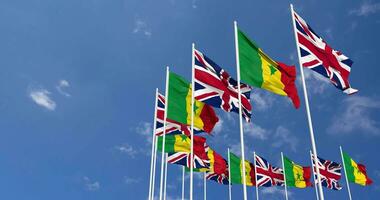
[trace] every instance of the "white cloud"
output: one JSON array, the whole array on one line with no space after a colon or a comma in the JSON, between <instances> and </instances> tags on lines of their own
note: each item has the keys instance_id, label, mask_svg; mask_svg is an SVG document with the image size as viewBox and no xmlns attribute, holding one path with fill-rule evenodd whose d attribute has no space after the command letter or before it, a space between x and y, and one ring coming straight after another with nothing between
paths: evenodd
<instances>
[{"instance_id":1,"label":"white cloud","mask_svg":"<svg viewBox=\"0 0 380 200\"><path fill-rule=\"evenodd\" d=\"M128 184L133 184L140 183L141 182L141 178L137 178L125 177L124 180L125 183Z\"/></svg>"},{"instance_id":2,"label":"white cloud","mask_svg":"<svg viewBox=\"0 0 380 200\"><path fill-rule=\"evenodd\" d=\"M192 8L196 9L198 7L197 4L197 0L192 0Z\"/></svg>"},{"instance_id":3,"label":"white cloud","mask_svg":"<svg viewBox=\"0 0 380 200\"><path fill-rule=\"evenodd\" d=\"M56 107L56 103L49 97L50 93L48 90L44 89L31 89L29 95L32 100L38 105L43 107L51 111L54 111Z\"/></svg>"},{"instance_id":4,"label":"white cloud","mask_svg":"<svg viewBox=\"0 0 380 200\"><path fill-rule=\"evenodd\" d=\"M331 27L326 29L325 28L324 32L329 39L333 39L332 28Z\"/></svg>"},{"instance_id":5,"label":"white cloud","mask_svg":"<svg viewBox=\"0 0 380 200\"><path fill-rule=\"evenodd\" d=\"M359 16L367 16L371 14L374 14L380 11L380 3L374 3L367 1L363 1L359 8L351 10L349 13L352 14Z\"/></svg>"},{"instance_id":6,"label":"white cloud","mask_svg":"<svg viewBox=\"0 0 380 200\"><path fill-rule=\"evenodd\" d=\"M89 178L86 175L84 178L83 176L83 180L85 185L86 190L91 191L96 191L100 189L100 183L97 181L93 181Z\"/></svg>"},{"instance_id":7,"label":"white cloud","mask_svg":"<svg viewBox=\"0 0 380 200\"><path fill-rule=\"evenodd\" d=\"M321 94L325 93L326 87L333 87L333 85L331 84L329 79L311 70L305 69L304 72L304 74L308 91L308 92L310 91L314 94ZM299 83L302 84L301 81L301 79L297 79L301 82Z\"/></svg>"},{"instance_id":8,"label":"white cloud","mask_svg":"<svg viewBox=\"0 0 380 200\"><path fill-rule=\"evenodd\" d=\"M223 128L223 124L224 122L220 117L219 120L217 124L215 126L213 130L213 134L216 135L217 135L222 132Z\"/></svg>"},{"instance_id":9,"label":"white cloud","mask_svg":"<svg viewBox=\"0 0 380 200\"><path fill-rule=\"evenodd\" d=\"M152 127L152 123L146 122L140 122L140 123L135 129L136 133L140 134L141 135L146 138L146 139L148 142L148 144L151 144L152 142L152 136L153 132Z\"/></svg>"},{"instance_id":10,"label":"white cloud","mask_svg":"<svg viewBox=\"0 0 380 200\"><path fill-rule=\"evenodd\" d=\"M262 140L266 140L268 138L269 132L269 131L263 128L256 124L244 122L243 127L245 135L246 134L254 138Z\"/></svg>"},{"instance_id":11,"label":"white cloud","mask_svg":"<svg viewBox=\"0 0 380 200\"><path fill-rule=\"evenodd\" d=\"M274 96L273 94L269 94L269 92L258 90L253 90L250 97L253 105L253 111L264 111L271 107L273 104L275 100Z\"/></svg>"},{"instance_id":12,"label":"white cloud","mask_svg":"<svg viewBox=\"0 0 380 200\"><path fill-rule=\"evenodd\" d=\"M369 133L373 135L379 135L380 133L379 123L371 117L371 112L380 110L380 101L368 97L358 96L350 96L345 99L339 113L334 116L331 124L328 129L328 133L337 135L350 133L356 130L361 134L365 133Z\"/></svg>"},{"instance_id":13,"label":"white cloud","mask_svg":"<svg viewBox=\"0 0 380 200\"><path fill-rule=\"evenodd\" d=\"M142 34L146 36L147 37L151 37L152 35L152 33L148 27L147 23L141 19L136 19L135 21L135 25L133 31L131 31L135 34L141 33Z\"/></svg>"},{"instance_id":14,"label":"white cloud","mask_svg":"<svg viewBox=\"0 0 380 200\"><path fill-rule=\"evenodd\" d=\"M131 145L127 144L122 144L124 145L116 146L115 145L115 149L119 151L120 153L127 154L129 157L134 158L135 156L135 155L139 152L135 150Z\"/></svg>"},{"instance_id":15,"label":"white cloud","mask_svg":"<svg viewBox=\"0 0 380 200\"><path fill-rule=\"evenodd\" d=\"M285 196L285 191L283 187L279 188L280 187L263 187L258 190L264 195L272 195L270 196L277 195L282 197L278 199L283 199ZM289 190L288 192L288 196L291 196L292 194Z\"/></svg>"},{"instance_id":16,"label":"white cloud","mask_svg":"<svg viewBox=\"0 0 380 200\"><path fill-rule=\"evenodd\" d=\"M275 142L273 143L272 144L273 147L278 147L276 148L283 146L289 146L292 151L296 151L296 147L297 147L299 141L298 141L297 137L296 137L293 135L291 133L288 129L282 126L277 127L277 128L273 137Z\"/></svg>"},{"instance_id":17,"label":"white cloud","mask_svg":"<svg viewBox=\"0 0 380 200\"><path fill-rule=\"evenodd\" d=\"M64 91L64 89L70 87L70 85L68 81L66 80L60 80L57 86L56 87L57 91L62 95L68 97L72 96L68 93Z\"/></svg>"}]
</instances>

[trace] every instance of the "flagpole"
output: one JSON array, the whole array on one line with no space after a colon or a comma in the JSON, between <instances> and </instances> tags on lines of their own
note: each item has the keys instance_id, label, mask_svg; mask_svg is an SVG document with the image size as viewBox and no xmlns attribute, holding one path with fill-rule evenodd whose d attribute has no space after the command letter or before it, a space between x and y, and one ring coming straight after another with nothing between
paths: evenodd
<instances>
[{"instance_id":1,"label":"flagpole","mask_svg":"<svg viewBox=\"0 0 380 200\"><path fill-rule=\"evenodd\" d=\"M244 142L243 123L242 114L241 95L240 75L240 68L239 53L238 40L237 23L238 22L234 21L234 25L235 45L236 58L237 78L238 90L239 110L239 121L240 127L241 151L243 163L242 171L243 179L243 190L244 200L247 200L247 196L246 177L246 170L245 161Z\"/></svg>"},{"instance_id":2,"label":"flagpole","mask_svg":"<svg viewBox=\"0 0 380 200\"><path fill-rule=\"evenodd\" d=\"M204 172L204 181L203 179L204 183L204 200L207 200L207 192L206 179L206 172Z\"/></svg>"},{"instance_id":3,"label":"flagpole","mask_svg":"<svg viewBox=\"0 0 380 200\"><path fill-rule=\"evenodd\" d=\"M190 200L193 200L193 167L194 161L193 148L194 130L194 92L195 88L194 79L195 74L194 73L194 66L195 62L194 55L195 45L196 44L192 43L192 70L191 91L192 95L191 102L191 144L190 163Z\"/></svg>"},{"instance_id":4,"label":"flagpole","mask_svg":"<svg viewBox=\"0 0 380 200\"><path fill-rule=\"evenodd\" d=\"M292 17L293 29L296 42L297 53L298 53L299 66L301 74L301 78L303 86L303 89L305 101L307 115L309 128L311 141L312 145L312 149L314 156L314 160L317 165L317 160L317 156L318 156L315 142L313 128L310 110L309 105L307 90L304 76L303 67L301 66L300 55L300 51L298 45L298 38L296 34L296 27L295 23L293 6L294 5L290 4ZM321 184L318 184L318 187L321 200L324 200L323 190ZM318 167L316 167L317 177L318 182L320 182L321 178L320 177L320 172Z\"/></svg>"},{"instance_id":5,"label":"flagpole","mask_svg":"<svg viewBox=\"0 0 380 200\"><path fill-rule=\"evenodd\" d=\"M254 151L254 164L255 178L256 193L256 200L259 200L259 195L258 190L259 190L257 178L257 174L256 163L256 154Z\"/></svg>"},{"instance_id":6,"label":"flagpole","mask_svg":"<svg viewBox=\"0 0 380 200\"><path fill-rule=\"evenodd\" d=\"M167 182L167 170L168 162L167 164L168 153L165 153L165 171L164 186L164 195L163 199L166 200L166 196Z\"/></svg>"},{"instance_id":7,"label":"flagpole","mask_svg":"<svg viewBox=\"0 0 380 200\"><path fill-rule=\"evenodd\" d=\"M351 192L350 189L347 175L346 168L343 155L342 147L340 145L340 152L343 165L345 176L347 187L348 192L349 196L349 199L352 200Z\"/></svg>"},{"instance_id":8,"label":"flagpole","mask_svg":"<svg viewBox=\"0 0 380 200\"><path fill-rule=\"evenodd\" d=\"M155 136L156 124L157 110L158 88L156 88L155 95L155 103L154 118L153 125L152 138L152 142L151 159L150 173L149 186L149 195L148 199L152 200L153 186L154 188L153 178L154 174L153 173L153 166L155 161L154 157L155 151L155 144L156 138Z\"/></svg>"},{"instance_id":9,"label":"flagpole","mask_svg":"<svg viewBox=\"0 0 380 200\"><path fill-rule=\"evenodd\" d=\"M152 189L151 200L153 200L154 199L155 185L156 168L157 156L157 137L155 137L154 144L155 142L154 153L154 157L153 170L152 185ZM157 126L155 125L154 125L155 127ZM155 123L156 125L156 122Z\"/></svg>"},{"instance_id":10,"label":"flagpole","mask_svg":"<svg viewBox=\"0 0 380 200\"><path fill-rule=\"evenodd\" d=\"M228 173L229 177L229 188L228 186L229 190L229 200L232 200L232 196L231 185L232 184L231 181L231 173L230 168L231 170L230 159L230 151L228 147L228 171L229 175Z\"/></svg>"},{"instance_id":11,"label":"flagpole","mask_svg":"<svg viewBox=\"0 0 380 200\"><path fill-rule=\"evenodd\" d=\"M169 68L167 65L166 71L166 75L165 94L165 107L163 130L163 136L161 156L161 166L160 185L160 191L159 200L163 200L163 189L164 171L164 164L166 163L165 158L165 147L166 129L167 110L167 109L169 101L168 100L168 95L169 77Z\"/></svg>"},{"instance_id":12,"label":"flagpole","mask_svg":"<svg viewBox=\"0 0 380 200\"><path fill-rule=\"evenodd\" d=\"M311 169L312 167L313 176L313 180L316 186L313 188L315 188L315 192L316 194L317 200L319 200L318 190L317 185L319 184L318 182L316 183L315 177L315 173L313 165L312 154L311 150L308 152L310 152L310 156L311 166L312 166Z\"/></svg>"},{"instance_id":13,"label":"flagpole","mask_svg":"<svg viewBox=\"0 0 380 200\"><path fill-rule=\"evenodd\" d=\"M185 178L185 166L183 166L182 169L182 200L184 200L184 196L185 188L184 190Z\"/></svg>"},{"instance_id":14,"label":"flagpole","mask_svg":"<svg viewBox=\"0 0 380 200\"><path fill-rule=\"evenodd\" d=\"M288 200L287 186L286 179L286 174L285 170L284 161L283 152L281 152L282 165L283 169L284 176L285 190L285 194L286 200Z\"/></svg>"}]
</instances>

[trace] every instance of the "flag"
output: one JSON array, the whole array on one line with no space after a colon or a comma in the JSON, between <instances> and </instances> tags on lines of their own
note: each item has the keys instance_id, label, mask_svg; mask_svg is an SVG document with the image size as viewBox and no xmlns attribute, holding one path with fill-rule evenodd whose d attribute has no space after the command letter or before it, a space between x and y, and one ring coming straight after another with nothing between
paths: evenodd
<instances>
[{"instance_id":1,"label":"flag","mask_svg":"<svg viewBox=\"0 0 380 200\"><path fill-rule=\"evenodd\" d=\"M366 168L364 165L356 163L347 153L343 152L343 157L344 165L346 170L346 174L349 182L357 183L358 184L364 186L372 184L372 180L367 176Z\"/></svg>"},{"instance_id":2,"label":"flag","mask_svg":"<svg viewBox=\"0 0 380 200\"><path fill-rule=\"evenodd\" d=\"M168 162L174 164L178 164L190 167L191 161L190 157L191 149L191 140L189 136L183 135L166 135L165 140L165 147L164 152L168 153ZM202 137L198 136L193 136L194 138L193 146L194 158L194 164L195 162L194 168L199 168L203 167L205 168L209 167L209 160L207 155L208 147L206 143L206 139ZM157 140L157 147L159 151L162 151L163 136L159 136Z\"/></svg>"},{"instance_id":3,"label":"flag","mask_svg":"<svg viewBox=\"0 0 380 200\"><path fill-rule=\"evenodd\" d=\"M323 158L317 157L318 165L321 181L321 185L330 189L337 190L341 190L342 188L338 182L341 177L341 168L342 168L340 164L332 161L321 159ZM312 159L314 171L316 172L315 163L314 159L314 155L312 155ZM317 175L315 172L315 180L317 181L318 179Z\"/></svg>"},{"instance_id":4,"label":"flag","mask_svg":"<svg viewBox=\"0 0 380 200\"><path fill-rule=\"evenodd\" d=\"M304 187L312 186L311 181L310 183L311 173L311 167L303 167L299 165L298 165L288 158L284 156L283 158L285 175L286 179L286 185L289 187L306 188Z\"/></svg>"},{"instance_id":5,"label":"flag","mask_svg":"<svg viewBox=\"0 0 380 200\"><path fill-rule=\"evenodd\" d=\"M217 182L221 184L227 184L229 183L228 176L228 165L226 160L219 154L210 148L208 150L208 155L207 153L210 162L210 166L209 170L206 175L206 177L208 180L212 180Z\"/></svg>"},{"instance_id":6,"label":"flag","mask_svg":"<svg viewBox=\"0 0 380 200\"><path fill-rule=\"evenodd\" d=\"M284 174L282 169L277 167L274 167L268 162L263 158L257 155L255 155L255 164L257 176L257 186L271 187L272 186L284 186Z\"/></svg>"},{"instance_id":7,"label":"flag","mask_svg":"<svg viewBox=\"0 0 380 200\"><path fill-rule=\"evenodd\" d=\"M216 182L224 185L228 185L229 184L228 171L226 172L228 173L217 174L219 173L211 172L206 172L206 179L208 180L212 180Z\"/></svg>"},{"instance_id":8,"label":"flag","mask_svg":"<svg viewBox=\"0 0 380 200\"><path fill-rule=\"evenodd\" d=\"M299 50L301 55L300 60L302 66L311 69L316 72L330 79L330 81L333 85L347 94L352 94L357 92L359 90L351 88L349 81L349 77L353 61L339 51L332 49L320 36L316 34L310 26L294 11L294 18L295 22L296 30L295 30L298 43Z\"/></svg>"},{"instance_id":9,"label":"flag","mask_svg":"<svg viewBox=\"0 0 380 200\"><path fill-rule=\"evenodd\" d=\"M242 31L238 30L239 61L240 65L240 70L241 80L252 86L265 89L278 95L287 96L292 100L293 104L296 108L299 108L300 102L297 90L295 83L296 77L296 70L294 66L288 66L280 62L277 62L273 60L267 55L251 40L245 35Z\"/></svg>"},{"instance_id":10,"label":"flag","mask_svg":"<svg viewBox=\"0 0 380 200\"><path fill-rule=\"evenodd\" d=\"M156 133L155 131L156 136L160 136L163 135L164 129L163 125L164 123L165 103L165 96L159 93L158 92L157 107L156 128ZM189 136L191 132L191 130L190 126L175 121L168 118L166 120L166 134L184 134ZM194 128L194 133L197 134L202 132L202 131L196 128Z\"/></svg>"},{"instance_id":11,"label":"flag","mask_svg":"<svg viewBox=\"0 0 380 200\"><path fill-rule=\"evenodd\" d=\"M242 161L239 157L234 154L230 152L230 163L229 163L231 179L231 183L239 184L243 184L243 171ZM249 186L255 186L255 178L254 165L251 163L247 161L245 161L245 166L246 174L245 172L246 180L246 185Z\"/></svg>"},{"instance_id":12,"label":"flag","mask_svg":"<svg viewBox=\"0 0 380 200\"><path fill-rule=\"evenodd\" d=\"M174 120L180 123L190 125L191 123L191 107L192 95L191 84L185 80L185 79L174 73L169 73L169 84L168 97L167 118ZM216 115L212 107L201 102L195 100L193 108L194 110L194 127L198 128L205 131L205 132L210 133L219 119Z\"/></svg>"},{"instance_id":13,"label":"flag","mask_svg":"<svg viewBox=\"0 0 380 200\"><path fill-rule=\"evenodd\" d=\"M194 50L195 62L194 70L195 78L195 99L205 103L214 107L220 108L228 112L234 112L239 113L238 85L237 81L232 78L231 77L228 72L227 72L198 50ZM240 84L241 92L242 111L242 115L248 123L250 121L252 108L250 102L250 95L251 87L245 84Z\"/></svg>"}]
</instances>

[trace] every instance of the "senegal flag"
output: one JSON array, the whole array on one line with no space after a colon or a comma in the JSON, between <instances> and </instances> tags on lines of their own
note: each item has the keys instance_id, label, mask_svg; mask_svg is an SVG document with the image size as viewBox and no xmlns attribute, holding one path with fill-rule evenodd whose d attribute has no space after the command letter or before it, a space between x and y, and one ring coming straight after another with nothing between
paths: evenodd
<instances>
[{"instance_id":1,"label":"senegal flag","mask_svg":"<svg viewBox=\"0 0 380 200\"><path fill-rule=\"evenodd\" d=\"M183 152L190 153L191 151L191 138L187 136L182 134L177 134L179 135L166 135L165 140L165 147L164 152L168 153ZM202 158L208 158L207 154L206 143L206 139L203 137L197 136L193 136L194 138L193 146L194 150L194 154ZM157 141L158 147L157 147L160 152L162 150L163 136L159 136Z\"/></svg>"},{"instance_id":2,"label":"senegal flag","mask_svg":"<svg viewBox=\"0 0 380 200\"><path fill-rule=\"evenodd\" d=\"M243 184L243 174L242 169L243 171L242 161L239 157L234 154L230 152L230 163L229 163L231 178L231 183L239 184ZM245 161L246 177L246 185L249 186L255 186L255 180L254 165L251 163L247 161Z\"/></svg>"},{"instance_id":3,"label":"senegal flag","mask_svg":"<svg viewBox=\"0 0 380 200\"><path fill-rule=\"evenodd\" d=\"M284 169L286 178L286 182L287 186L291 187L304 188L312 185L310 181L311 173L311 168L309 167L303 167L299 165L296 164L288 158L284 156L283 155Z\"/></svg>"},{"instance_id":4,"label":"senegal flag","mask_svg":"<svg viewBox=\"0 0 380 200\"><path fill-rule=\"evenodd\" d=\"M192 92L190 83L180 76L174 73L170 73L169 76L168 102L167 114L167 118L174 120L183 124L191 125L191 108ZM219 119L216 115L212 107L194 99L194 127L203 130L208 133L210 133Z\"/></svg>"},{"instance_id":5,"label":"senegal flag","mask_svg":"<svg viewBox=\"0 0 380 200\"><path fill-rule=\"evenodd\" d=\"M343 159L347 177L349 182L357 183L358 184L364 186L368 185L372 183L372 181L367 175L365 166L361 164L357 164L349 155L344 152L343 153Z\"/></svg>"},{"instance_id":6,"label":"senegal flag","mask_svg":"<svg viewBox=\"0 0 380 200\"><path fill-rule=\"evenodd\" d=\"M252 86L265 89L279 95L288 96L292 101L295 107L299 109L300 102L297 90L295 83L296 77L296 70L294 66L288 66L282 63L274 61L267 55L251 40L241 31L237 29L238 33L238 41L239 57L240 71L241 81L246 83Z\"/></svg>"}]
</instances>

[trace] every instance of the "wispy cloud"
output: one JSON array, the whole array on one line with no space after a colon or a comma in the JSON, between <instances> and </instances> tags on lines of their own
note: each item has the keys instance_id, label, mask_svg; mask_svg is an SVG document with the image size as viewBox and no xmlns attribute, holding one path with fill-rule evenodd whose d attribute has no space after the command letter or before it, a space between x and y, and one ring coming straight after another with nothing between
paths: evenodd
<instances>
[{"instance_id":1,"label":"wispy cloud","mask_svg":"<svg viewBox=\"0 0 380 200\"><path fill-rule=\"evenodd\" d=\"M314 72L311 70L304 70L305 79L307 80L307 85L308 91L310 91L310 89L313 94L321 94L325 93L326 87L332 86L329 79L326 78L318 73ZM301 79L298 79L301 85Z\"/></svg>"},{"instance_id":2,"label":"wispy cloud","mask_svg":"<svg viewBox=\"0 0 380 200\"><path fill-rule=\"evenodd\" d=\"M40 89L31 89L29 92L29 97L38 105L47 109L51 111L53 111L56 109L56 105L55 101L53 101L49 95L50 95L50 92L47 90L42 88Z\"/></svg>"},{"instance_id":3,"label":"wispy cloud","mask_svg":"<svg viewBox=\"0 0 380 200\"><path fill-rule=\"evenodd\" d=\"M262 140L266 140L267 139L269 134L270 134L269 131L263 128L256 124L250 123L246 123L246 121L243 125L244 133L254 138Z\"/></svg>"},{"instance_id":4,"label":"wispy cloud","mask_svg":"<svg viewBox=\"0 0 380 200\"><path fill-rule=\"evenodd\" d=\"M135 178L129 177L125 177L124 180L125 183L128 184L136 184L141 182L141 178Z\"/></svg>"},{"instance_id":5,"label":"wispy cloud","mask_svg":"<svg viewBox=\"0 0 380 200\"><path fill-rule=\"evenodd\" d=\"M264 187L260 190L259 191L264 195L269 195L273 196L278 195L276 196L281 196L280 200L281 198L282 200L285 195L285 192L283 188L273 187ZM288 196L291 196L292 194L292 193L288 191Z\"/></svg>"},{"instance_id":6,"label":"wispy cloud","mask_svg":"<svg viewBox=\"0 0 380 200\"><path fill-rule=\"evenodd\" d=\"M133 158L135 158L135 156L138 152L138 151L134 149L131 145L127 144L122 144L124 145L119 145L114 147L115 149L121 153L125 154L130 157Z\"/></svg>"},{"instance_id":7,"label":"wispy cloud","mask_svg":"<svg viewBox=\"0 0 380 200\"><path fill-rule=\"evenodd\" d=\"M72 96L71 95L63 90L65 90L65 89L70 87L70 85L68 81L66 80L60 80L57 86L56 87L57 91L62 95L68 97Z\"/></svg>"},{"instance_id":8,"label":"wispy cloud","mask_svg":"<svg viewBox=\"0 0 380 200\"><path fill-rule=\"evenodd\" d=\"M299 141L298 140L288 129L282 126L277 127L277 128L273 137L275 142L271 144L274 147L288 146L292 149L291 150L295 152Z\"/></svg>"},{"instance_id":9,"label":"wispy cloud","mask_svg":"<svg viewBox=\"0 0 380 200\"><path fill-rule=\"evenodd\" d=\"M144 20L140 19L136 19L134 23L135 23L134 28L132 32L135 34L139 34L138 33L142 34L147 37L148 37L148 38L152 36L152 33L147 24Z\"/></svg>"},{"instance_id":10,"label":"wispy cloud","mask_svg":"<svg viewBox=\"0 0 380 200\"><path fill-rule=\"evenodd\" d=\"M367 133L374 135L379 135L380 133L379 123L371 117L371 113L372 114L380 109L380 101L368 97L358 96L350 96L343 102L342 107L338 109L338 114L333 117L332 122L328 129L328 133L337 135L350 133L356 130L362 134Z\"/></svg>"},{"instance_id":11,"label":"wispy cloud","mask_svg":"<svg viewBox=\"0 0 380 200\"><path fill-rule=\"evenodd\" d=\"M192 8L195 9L198 7L197 4L197 0L192 0Z\"/></svg>"},{"instance_id":12,"label":"wispy cloud","mask_svg":"<svg viewBox=\"0 0 380 200\"><path fill-rule=\"evenodd\" d=\"M268 92L260 90L253 90L250 97L253 105L253 110L256 111L264 111L271 107L273 104L275 100L275 98L273 94L271 94Z\"/></svg>"},{"instance_id":13,"label":"wispy cloud","mask_svg":"<svg viewBox=\"0 0 380 200\"><path fill-rule=\"evenodd\" d=\"M138 134L139 134L144 137L145 137L149 145L150 144L152 143L152 123L146 122L140 122L138 126L135 128L135 132Z\"/></svg>"},{"instance_id":14,"label":"wispy cloud","mask_svg":"<svg viewBox=\"0 0 380 200\"><path fill-rule=\"evenodd\" d=\"M213 134L216 135L220 134L223 130L223 126L224 120L220 118L219 119L219 120L217 124L215 126L213 130Z\"/></svg>"},{"instance_id":15,"label":"wispy cloud","mask_svg":"<svg viewBox=\"0 0 380 200\"><path fill-rule=\"evenodd\" d=\"M84 178L83 176L83 180L85 185L85 189L89 191L96 191L100 189L100 183L97 181L92 181L89 177L85 176Z\"/></svg>"},{"instance_id":16,"label":"wispy cloud","mask_svg":"<svg viewBox=\"0 0 380 200\"><path fill-rule=\"evenodd\" d=\"M371 14L374 14L380 11L380 3L373 3L369 1L363 1L359 7L360 8L354 9L349 11L349 14L353 14L359 16L367 16Z\"/></svg>"}]
</instances>

